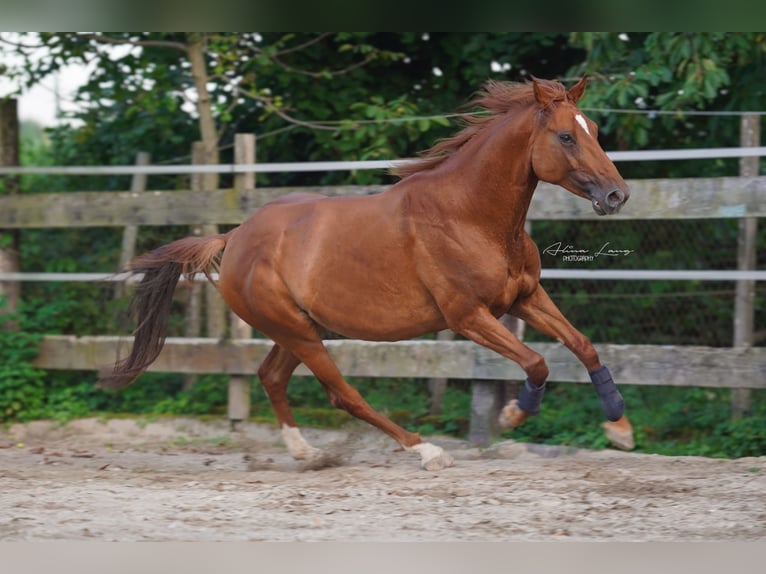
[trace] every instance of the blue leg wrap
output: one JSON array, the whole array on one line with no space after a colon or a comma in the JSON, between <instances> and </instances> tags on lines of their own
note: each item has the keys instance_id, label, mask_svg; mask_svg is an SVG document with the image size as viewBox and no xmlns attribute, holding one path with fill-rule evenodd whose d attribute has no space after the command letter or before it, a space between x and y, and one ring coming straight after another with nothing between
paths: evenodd
<instances>
[{"instance_id":1,"label":"blue leg wrap","mask_svg":"<svg viewBox=\"0 0 766 574\"><path fill-rule=\"evenodd\" d=\"M607 419L611 421L616 421L623 415L624 409L624 401L612 378L611 374L605 365L589 373L589 374L595 390L601 402L603 411Z\"/></svg>"},{"instance_id":2,"label":"blue leg wrap","mask_svg":"<svg viewBox=\"0 0 766 574\"><path fill-rule=\"evenodd\" d=\"M545 383L538 387L526 379L522 390L518 399L518 406L524 411L530 415L537 415L540 410L540 406L545 389Z\"/></svg>"}]
</instances>

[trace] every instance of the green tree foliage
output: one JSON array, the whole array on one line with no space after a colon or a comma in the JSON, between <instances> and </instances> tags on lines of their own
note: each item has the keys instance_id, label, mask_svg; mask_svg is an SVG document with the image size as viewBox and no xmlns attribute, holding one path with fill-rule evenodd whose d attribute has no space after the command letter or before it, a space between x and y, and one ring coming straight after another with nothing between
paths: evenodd
<instances>
[{"instance_id":1,"label":"green tree foliage","mask_svg":"<svg viewBox=\"0 0 766 574\"><path fill-rule=\"evenodd\" d=\"M766 33L653 32L624 34L604 33L573 33L571 43L585 50L586 57L569 71L572 75L589 74L591 81L581 104L583 108L620 109L631 113L594 113L612 149L651 149L737 146L739 142L739 116L689 115L696 111L734 111L761 110L766 97ZM737 160L631 163L621 170L630 177L662 177L736 175Z\"/></svg>"},{"instance_id":2,"label":"green tree foliage","mask_svg":"<svg viewBox=\"0 0 766 574\"><path fill-rule=\"evenodd\" d=\"M107 34L45 33L14 42L15 50L27 58L25 65L8 73L32 85L68 63L88 64L93 72L76 97L83 110L70 115L83 124L75 131L65 127L53 147L61 163L130 163L137 148L151 152L155 162L187 160L190 141L202 137L197 128L200 108L190 56L191 45L199 41L203 46L209 103L221 149L225 154L236 131L259 133L259 159L265 161L406 157L430 146L435 139L454 130L445 120L430 117L451 112L469 98L487 78L523 80L531 73L546 77L559 75L581 57L581 50L568 48L567 36L561 33L495 34L435 33L226 33L207 34L173 33L127 33ZM50 58L34 59L40 47L50 52ZM416 121L401 121L420 116Z\"/></svg>"}]
</instances>

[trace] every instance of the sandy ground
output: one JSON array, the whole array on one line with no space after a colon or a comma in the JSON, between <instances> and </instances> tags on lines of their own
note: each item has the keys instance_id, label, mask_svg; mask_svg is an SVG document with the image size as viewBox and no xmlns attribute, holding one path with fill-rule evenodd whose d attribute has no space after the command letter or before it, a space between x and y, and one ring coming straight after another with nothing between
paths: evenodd
<instances>
[{"instance_id":1,"label":"sandy ground","mask_svg":"<svg viewBox=\"0 0 766 574\"><path fill-rule=\"evenodd\" d=\"M278 430L266 425L248 424L238 433L228 433L227 424L178 419L160 421L82 419L63 425L44 421L14 426L0 433L0 541L83 540L128 541L522 541L533 540L688 541L750 541L766 539L766 457L731 460L634 454L611 450L589 451L505 441L481 450L454 439L431 439L453 453L457 465L436 473L420 470L418 456L401 451L392 440L363 426L351 431L303 430L310 443L341 454L336 466L315 470L304 468L285 453Z\"/></svg>"}]
</instances>

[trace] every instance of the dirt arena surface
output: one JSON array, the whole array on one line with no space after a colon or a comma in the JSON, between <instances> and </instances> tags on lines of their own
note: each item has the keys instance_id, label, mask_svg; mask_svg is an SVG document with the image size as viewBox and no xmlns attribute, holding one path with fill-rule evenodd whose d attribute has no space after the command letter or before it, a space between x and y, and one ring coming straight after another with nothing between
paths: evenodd
<instances>
[{"instance_id":1,"label":"dirt arena surface","mask_svg":"<svg viewBox=\"0 0 766 574\"><path fill-rule=\"evenodd\" d=\"M83 419L64 424L41 422L13 426L0 432L0 541L85 540L120 541L526 541L754 541L766 539L766 457L731 460L634 454L611 450L589 451L504 441L484 450L454 439L431 439L454 454L456 466L437 472L420 470L418 456L401 451L391 439L364 426L352 431L303 430L308 441L334 453L336 466L308 470L287 456L277 428L247 423L238 433L229 433L227 423L180 419L156 421Z\"/></svg>"}]
</instances>

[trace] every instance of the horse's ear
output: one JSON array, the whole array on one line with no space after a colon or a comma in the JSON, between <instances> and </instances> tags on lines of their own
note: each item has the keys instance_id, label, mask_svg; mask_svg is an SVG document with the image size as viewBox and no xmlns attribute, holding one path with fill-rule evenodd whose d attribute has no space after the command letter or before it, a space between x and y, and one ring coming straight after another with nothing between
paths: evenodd
<instances>
[{"instance_id":1,"label":"horse's ear","mask_svg":"<svg viewBox=\"0 0 766 574\"><path fill-rule=\"evenodd\" d=\"M574 86L568 90L568 95L573 103L577 103L582 96L585 90L587 83L587 75L584 75L580 81Z\"/></svg>"},{"instance_id":2,"label":"horse's ear","mask_svg":"<svg viewBox=\"0 0 766 574\"><path fill-rule=\"evenodd\" d=\"M556 90L549 85L549 83L532 76L533 88L534 95L536 100L541 107L545 107L558 96L560 98L560 93L557 94Z\"/></svg>"}]
</instances>

